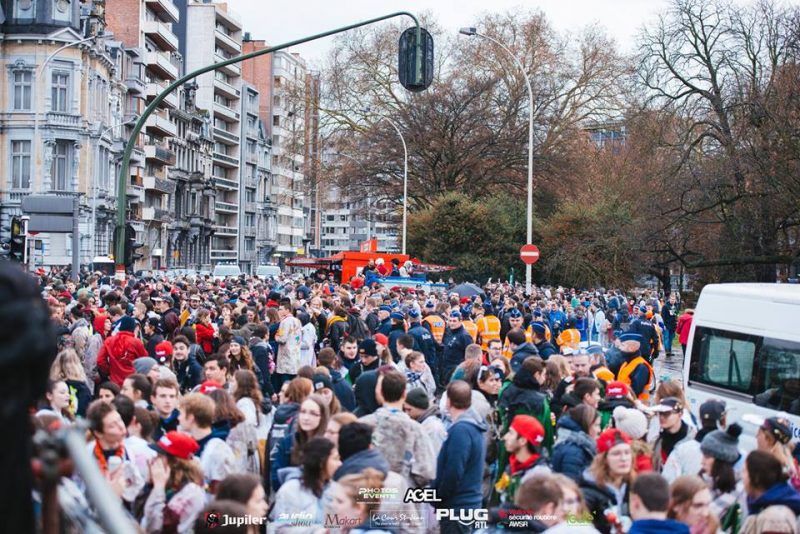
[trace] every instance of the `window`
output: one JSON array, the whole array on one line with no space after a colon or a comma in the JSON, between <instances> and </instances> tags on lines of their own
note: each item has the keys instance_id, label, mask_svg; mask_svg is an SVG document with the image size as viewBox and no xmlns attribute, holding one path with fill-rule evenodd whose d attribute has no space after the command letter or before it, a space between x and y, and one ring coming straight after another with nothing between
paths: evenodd
<instances>
[{"instance_id":1,"label":"window","mask_svg":"<svg viewBox=\"0 0 800 534\"><path fill-rule=\"evenodd\" d=\"M703 383L745 393L751 391L753 366L759 340L757 336L749 336L720 330L696 327L692 361L692 367L690 374L694 380Z\"/></svg>"},{"instance_id":2,"label":"window","mask_svg":"<svg viewBox=\"0 0 800 534\"><path fill-rule=\"evenodd\" d=\"M71 190L71 178L69 170L71 155L71 146L69 141L57 141L53 150L53 156L51 166L51 171L52 189L55 191L66 191Z\"/></svg>"},{"instance_id":3,"label":"window","mask_svg":"<svg viewBox=\"0 0 800 534\"><path fill-rule=\"evenodd\" d=\"M31 161L31 141L11 141L12 170L12 180L11 189L30 189Z\"/></svg>"},{"instance_id":4,"label":"window","mask_svg":"<svg viewBox=\"0 0 800 534\"><path fill-rule=\"evenodd\" d=\"M255 249L255 239L251 237L247 237L249 238L245 238L244 245L245 243L245 251L254 251Z\"/></svg>"},{"instance_id":5,"label":"window","mask_svg":"<svg viewBox=\"0 0 800 534\"><path fill-rule=\"evenodd\" d=\"M24 110L31 110L32 81L32 75L31 71L23 70L15 70L13 73L13 110L17 111Z\"/></svg>"},{"instance_id":6,"label":"window","mask_svg":"<svg viewBox=\"0 0 800 534\"><path fill-rule=\"evenodd\" d=\"M69 73L63 72L54 72L52 75L52 82L51 107L52 111L63 112L68 112L68 104L67 102L69 90Z\"/></svg>"},{"instance_id":7,"label":"window","mask_svg":"<svg viewBox=\"0 0 800 534\"><path fill-rule=\"evenodd\" d=\"M757 378L756 382L758 385L754 401L756 405L787 412L793 415L800 415L800 343L769 338L764 338L758 355Z\"/></svg>"},{"instance_id":8,"label":"window","mask_svg":"<svg viewBox=\"0 0 800 534\"><path fill-rule=\"evenodd\" d=\"M255 202L255 197L256 197L254 189L249 189L249 188L245 190L245 201L248 202Z\"/></svg>"},{"instance_id":9,"label":"window","mask_svg":"<svg viewBox=\"0 0 800 534\"><path fill-rule=\"evenodd\" d=\"M245 213L245 226L248 227L254 227L255 225L255 214L251 213L247 213L246 215Z\"/></svg>"}]
</instances>

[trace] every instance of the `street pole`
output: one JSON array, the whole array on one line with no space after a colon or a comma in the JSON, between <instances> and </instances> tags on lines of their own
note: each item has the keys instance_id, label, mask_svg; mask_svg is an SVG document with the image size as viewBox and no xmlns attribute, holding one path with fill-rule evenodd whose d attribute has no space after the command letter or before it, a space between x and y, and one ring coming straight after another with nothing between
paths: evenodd
<instances>
[{"instance_id":1,"label":"street pole","mask_svg":"<svg viewBox=\"0 0 800 534\"><path fill-rule=\"evenodd\" d=\"M222 67L321 38L399 16L407 16L413 19L416 26L417 36L416 42L417 50L415 57L415 82L419 82L422 77L422 53L421 28L417 19L412 13L402 11L371 19L292 41L273 47L267 48L232 58L200 68L183 76L171 84L154 99L146 108L137 122L125 147L118 180L118 189L117 193L118 203L116 229L115 271L118 278L124 279L125 273L124 257L125 244L124 239L124 232L127 208L126 200L129 166L129 162L137 139L147 119L170 93L186 82L202 74L216 70Z\"/></svg>"},{"instance_id":2,"label":"street pole","mask_svg":"<svg viewBox=\"0 0 800 534\"><path fill-rule=\"evenodd\" d=\"M80 209L80 194L76 193L73 198L73 220L72 243L72 281L79 282L80 258L80 231L79 227Z\"/></svg>"},{"instance_id":3,"label":"street pole","mask_svg":"<svg viewBox=\"0 0 800 534\"><path fill-rule=\"evenodd\" d=\"M476 28L461 28L459 33L470 36L477 36L488 40L503 49L514 61L522 74L525 81L529 97L529 123L528 146L528 167L527 190L527 240L526 244L532 244L533 236L533 136L533 92L529 77L523 64L511 50L505 45L499 41L489 36L479 33ZM530 294L532 289L532 264L526 264L526 293Z\"/></svg>"}]
</instances>

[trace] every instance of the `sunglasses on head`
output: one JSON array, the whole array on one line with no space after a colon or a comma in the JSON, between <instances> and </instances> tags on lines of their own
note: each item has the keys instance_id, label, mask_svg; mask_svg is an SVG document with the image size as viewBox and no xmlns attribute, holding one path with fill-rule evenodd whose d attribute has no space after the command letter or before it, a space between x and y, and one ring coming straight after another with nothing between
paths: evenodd
<instances>
[{"instance_id":1,"label":"sunglasses on head","mask_svg":"<svg viewBox=\"0 0 800 534\"><path fill-rule=\"evenodd\" d=\"M482 365L479 370L478 375L478 381L482 381L483 376L487 371L494 373L497 378L501 380L505 378L504 370L496 366L489 365L491 366Z\"/></svg>"}]
</instances>

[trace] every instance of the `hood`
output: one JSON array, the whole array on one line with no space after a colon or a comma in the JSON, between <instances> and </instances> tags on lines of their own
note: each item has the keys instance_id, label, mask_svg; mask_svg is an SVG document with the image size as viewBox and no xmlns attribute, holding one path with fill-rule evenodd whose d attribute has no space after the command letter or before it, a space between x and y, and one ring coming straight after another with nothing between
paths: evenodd
<instances>
[{"instance_id":1,"label":"hood","mask_svg":"<svg viewBox=\"0 0 800 534\"><path fill-rule=\"evenodd\" d=\"M84 318L78 318L80 319L76 320L70 328L70 333L74 333L75 330L79 328L84 327L89 328L89 322Z\"/></svg>"},{"instance_id":2,"label":"hood","mask_svg":"<svg viewBox=\"0 0 800 534\"><path fill-rule=\"evenodd\" d=\"M225 441L230 433L231 429L230 421L226 419L216 422L212 424L212 431L211 436L215 438L219 438Z\"/></svg>"},{"instance_id":3,"label":"hood","mask_svg":"<svg viewBox=\"0 0 800 534\"><path fill-rule=\"evenodd\" d=\"M635 408L634 403L628 399L623 397L614 398L600 401L598 406L598 410L603 411L608 411L612 412L616 407L621 406L628 408Z\"/></svg>"},{"instance_id":4,"label":"hood","mask_svg":"<svg viewBox=\"0 0 800 534\"><path fill-rule=\"evenodd\" d=\"M294 479L300 479L302 474L302 470L300 467L292 466L281 468L277 471L278 478L281 484L281 485L289 480Z\"/></svg>"},{"instance_id":5,"label":"hood","mask_svg":"<svg viewBox=\"0 0 800 534\"><path fill-rule=\"evenodd\" d=\"M800 513L800 494L787 483L780 483L773 486L762 495L756 499L751 501L748 498L748 509L750 514L755 514L759 513L769 506L778 505L788 506L796 516Z\"/></svg>"},{"instance_id":6,"label":"hood","mask_svg":"<svg viewBox=\"0 0 800 534\"><path fill-rule=\"evenodd\" d=\"M457 425L470 425L476 428L481 433L488 431L488 427L481 416L477 412L474 408L470 408L457 419L451 426L449 431Z\"/></svg>"},{"instance_id":7,"label":"hood","mask_svg":"<svg viewBox=\"0 0 800 534\"><path fill-rule=\"evenodd\" d=\"M355 414L359 417L373 413L379 406L375 396L375 389L378 377L377 371L366 371L360 375L354 388L354 394L357 406Z\"/></svg>"},{"instance_id":8,"label":"hood","mask_svg":"<svg viewBox=\"0 0 800 534\"><path fill-rule=\"evenodd\" d=\"M274 424L286 424L296 415L299 410L299 404L295 403L288 403L284 404L281 404L276 408L273 420Z\"/></svg>"},{"instance_id":9,"label":"hood","mask_svg":"<svg viewBox=\"0 0 800 534\"><path fill-rule=\"evenodd\" d=\"M518 372L513 376L512 384L519 388L539 391L541 386L530 371L521 367Z\"/></svg>"},{"instance_id":10,"label":"hood","mask_svg":"<svg viewBox=\"0 0 800 534\"><path fill-rule=\"evenodd\" d=\"M662 534L666 533L673 534L688 534L690 531L687 525L671 519L643 519L641 520L634 521L633 526L635 526L636 532L642 534Z\"/></svg>"},{"instance_id":11,"label":"hood","mask_svg":"<svg viewBox=\"0 0 800 534\"><path fill-rule=\"evenodd\" d=\"M428 409L424 411L417 421L420 423L431 417L440 417L440 411L438 405L431 405Z\"/></svg>"},{"instance_id":12,"label":"hood","mask_svg":"<svg viewBox=\"0 0 800 534\"><path fill-rule=\"evenodd\" d=\"M368 467L374 468L386 475L389 471L389 464L383 455L376 449L368 449L354 454L345 460L336 471L333 476L333 480L337 480L346 475L359 473Z\"/></svg>"},{"instance_id":13,"label":"hood","mask_svg":"<svg viewBox=\"0 0 800 534\"><path fill-rule=\"evenodd\" d=\"M577 422L572 419L569 415L565 414L559 419L556 444L563 443L574 443L583 449L591 456L596 455L596 444L580 426Z\"/></svg>"},{"instance_id":14,"label":"hood","mask_svg":"<svg viewBox=\"0 0 800 534\"><path fill-rule=\"evenodd\" d=\"M336 384L337 383L345 380L341 373L337 370L336 369L328 368L330 375L330 376L332 383Z\"/></svg>"},{"instance_id":15,"label":"hood","mask_svg":"<svg viewBox=\"0 0 800 534\"><path fill-rule=\"evenodd\" d=\"M524 358L525 357L539 355L538 350L534 344L527 342L521 345L520 345L514 350L512 358L519 355Z\"/></svg>"}]
</instances>

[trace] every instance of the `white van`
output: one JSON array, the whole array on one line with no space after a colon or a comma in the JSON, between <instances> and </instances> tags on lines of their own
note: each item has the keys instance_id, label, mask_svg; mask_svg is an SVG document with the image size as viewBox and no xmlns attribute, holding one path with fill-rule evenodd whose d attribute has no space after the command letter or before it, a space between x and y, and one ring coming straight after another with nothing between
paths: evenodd
<instances>
[{"instance_id":1,"label":"white van","mask_svg":"<svg viewBox=\"0 0 800 534\"><path fill-rule=\"evenodd\" d=\"M686 396L695 414L702 403L711 398L724 400L728 410L727 423L738 422L744 429L739 443L743 451L755 449L755 436L762 419L782 413L792 421L794 438L800 437L800 285L743 283L739 284L713 284L703 288L695 312L685 357L683 373Z\"/></svg>"},{"instance_id":2,"label":"white van","mask_svg":"<svg viewBox=\"0 0 800 534\"><path fill-rule=\"evenodd\" d=\"M280 267L276 265L261 265L256 268L255 276L260 279L265 280L269 278L277 279L281 274L282 272Z\"/></svg>"},{"instance_id":3,"label":"white van","mask_svg":"<svg viewBox=\"0 0 800 534\"><path fill-rule=\"evenodd\" d=\"M229 277L237 277L241 276L242 272L240 268L237 264L217 264L214 268L212 275L215 280L221 281Z\"/></svg>"}]
</instances>

